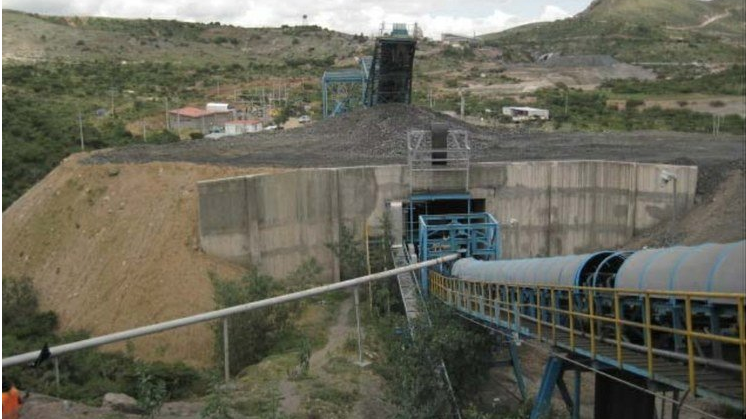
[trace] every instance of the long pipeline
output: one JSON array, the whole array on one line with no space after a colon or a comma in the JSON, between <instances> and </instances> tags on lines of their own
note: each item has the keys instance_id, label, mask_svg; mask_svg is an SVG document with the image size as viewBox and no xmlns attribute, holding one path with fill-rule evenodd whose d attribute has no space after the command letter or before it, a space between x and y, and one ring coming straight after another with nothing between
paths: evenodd
<instances>
[{"instance_id":1,"label":"long pipeline","mask_svg":"<svg viewBox=\"0 0 746 419\"><path fill-rule=\"evenodd\" d=\"M240 305L141 327L61 345L50 348L51 356L57 356L67 353L100 346L195 324L214 320L270 306L293 301L360 285L369 282L394 276L400 273L411 271L432 266L457 259L459 254L451 254L442 257L344 281ZM4 368L34 361L40 355L40 350L36 350L2 359L2 367Z\"/></svg>"}]
</instances>

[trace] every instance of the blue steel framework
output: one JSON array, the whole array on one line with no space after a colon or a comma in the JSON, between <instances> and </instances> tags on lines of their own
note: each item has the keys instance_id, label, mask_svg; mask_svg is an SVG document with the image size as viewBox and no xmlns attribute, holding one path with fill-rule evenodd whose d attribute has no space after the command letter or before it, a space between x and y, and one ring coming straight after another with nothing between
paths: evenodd
<instances>
[{"instance_id":1,"label":"blue steel framework","mask_svg":"<svg viewBox=\"0 0 746 419\"><path fill-rule=\"evenodd\" d=\"M346 69L326 71L322 77L322 110L324 118L331 117L363 105L367 79L365 67L362 63L366 60L361 60L361 69Z\"/></svg>"},{"instance_id":2,"label":"blue steel framework","mask_svg":"<svg viewBox=\"0 0 746 419\"><path fill-rule=\"evenodd\" d=\"M439 201L450 201L463 200L467 202L467 214L471 213L472 203L472 199L470 193L443 193L439 194L411 194L410 196L408 208L408 228L406 229L408 242L413 244L417 242L418 234L416 237L415 233L419 227L419 220L415 218L415 206L421 206L427 211L428 203Z\"/></svg>"},{"instance_id":3,"label":"blue steel framework","mask_svg":"<svg viewBox=\"0 0 746 419\"><path fill-rule=\"evenodd\" d=\"M500 231L499 224L490 213L479 213L432 215L420 215L419 220L419 246L420 260L426 260L439 257L443 255L457 252L466 257L473 257L484 260L497 260L500 256Z\"/></svg>"},{"instance_id":4,"label":"blue steel framework","mask_svg":"<svg viewBox=\"0 0 746 419\"><path fill-rule=\"evenodd\" d=\"M377 38L375 44L374 55L361 58L358 63L360 68L352 68L326 71L322 77L322 112L325 119L351 110L359 106L373 106L384 103L411 103L412 72L416 40L410 36L405 24L395 23L391 35Z\"/></svg>"},{"instance_id":5,"label":"blue steel framework","mask_svg":"<svg viewBox=\"0 0 746 419\"><path fill-rule=\"evenodd\" d=\"M500 229L498 223L490 213L473 213L469 212L465 214L423 215L419 217L419 233L418 248L420 260L427 260L439 257L446 254L458 253L465 257L473 257L485 260L497 260L500 256L501 250ZM429 289L428 276L424 269L420 277L422 290L426 294Z\"/></svg>"}]
</instances>

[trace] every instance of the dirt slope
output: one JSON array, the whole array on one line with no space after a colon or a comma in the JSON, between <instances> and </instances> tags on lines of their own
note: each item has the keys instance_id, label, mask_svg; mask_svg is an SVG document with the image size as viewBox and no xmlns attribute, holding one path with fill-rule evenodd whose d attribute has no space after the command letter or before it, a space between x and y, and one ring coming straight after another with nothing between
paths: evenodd
<instances>
[{"instance_id":1,"label":"dirt slope","mask_svg":"<svg viewBox=\"0 0 746 419\"><path fill-rule=\"evenodd\" d=\"M746 206L746 184L744 176L744 168L730 170L722 180L714 179L716 183L711 187L704 186L708 191L697 197L699 201L692 210L678 216L676 221L670 221L661 224L648 231L641 233L624 247L630 249L638 249L645 246L652 247L659 247L677 245L694 245L711 242L722 243L734 242L746 239L746 214L744 210ZM700 174L700 181L708 181L706 174Z\"/></svg>"},{"instance_id":2,"label":"dirt slope","mask_svg":"<svg viewBox=\"0 0 746 419\"><path fill-rule=\"evenodd\" d=\"M63 330L86 329L96 335L107 333L208 310L214 307L208 272L212 271L224 276L241 275L240 268L198 252L196 227L197 207L196 181L223 176L261 172L266 170L203 166L186 163L161 163L110 165L80 165L80 155L69 158L3 213L3 276L30 276L39 290L43 307L58 312ZM196 365L208 364L212 355L212 335L208 325L200 325L134 341L138 355L153 359L171 358L187 360Z\"/></svg>"}]
</instances>

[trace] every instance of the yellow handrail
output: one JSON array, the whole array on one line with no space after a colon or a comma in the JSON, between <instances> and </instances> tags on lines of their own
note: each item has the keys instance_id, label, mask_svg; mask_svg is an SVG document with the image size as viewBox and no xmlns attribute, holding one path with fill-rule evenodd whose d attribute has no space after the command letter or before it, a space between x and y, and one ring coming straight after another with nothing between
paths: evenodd
<instances>
[{"instance_id":1,"label":"yellow handrail","mask_svg":"<svg viewBox=\"0 0 746 419\"><path fill-rule=\"evenodd\" d=\"M545 341L549 340L542 327L551 328L551 342L557 345L557 329L569 331L568 335L570 350L576 350L576 334L589 334L591 358L598 356L596 344L598 340L614 344L616 360L620 368L625 364L623 347L645 352L648 375L651 379L655 373L654 354L686 360L689 389L695 394L698 387L696 363L708 363L733 370L740 370L743 404L746 405L746 294L718 292L620 289L580 286L502 283L456 279L431 271L431 287L434 295L450 304L460 301L459 307L463 310L504 321L512 329L521 333L520 323L521 317L535 323L535 333L539 340ZM737 337L714 333L707 330L695 330L692 300L709 300L713 299L732 301L737 307ZM739 348L739 367L732 364L695 357L695 340L705 340L735 345ZM652 307L663 299L673 299L684 302L685 329L676 328L652 323ZM681 336L686 339L686 353L672 353L654 348L653 332ZM621 297L630 298L639 295L643 316L642 322L624 319L620 301ZM644 347L623 342L623 327L636 328L643 331ZM614 340L598 336L597 329L601 334L604 324L611 324L614 329ZM582 293L589 297L586 306L576 307L575 296ZM611 300L610 311L605 313L596 303ZM557 315L566 316L568 320L567 327L558 325ZM535 311L534 316L528 316L521 311L524 307ZM544 318L546 313L551 313L551 322ZM533 292L533 300L524 293Z\"/></svg>"}]
</instances>

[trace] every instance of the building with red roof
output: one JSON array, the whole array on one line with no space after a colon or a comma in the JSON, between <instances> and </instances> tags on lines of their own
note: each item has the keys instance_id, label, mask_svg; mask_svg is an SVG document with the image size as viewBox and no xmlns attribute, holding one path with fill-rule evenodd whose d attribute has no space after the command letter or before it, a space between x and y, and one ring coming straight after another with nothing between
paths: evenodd
<instances>
[{"instance_id":1,"label":"building with red roof","mask_svg":"<svg viewBox=\"0 0 746 419\"><path fill-rule=\"evenodd\" d=\"M180 132L185 129L192 130L198 130L204 134L222 128L226 122L236 119L236 110L226 106L225 109L201 109L196 107L189 106L168 111L169 121L169 127Z\"/></svg>"}]
</instances>

